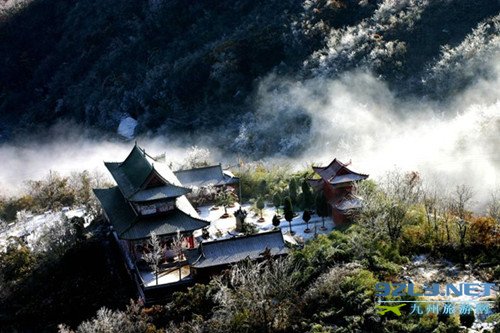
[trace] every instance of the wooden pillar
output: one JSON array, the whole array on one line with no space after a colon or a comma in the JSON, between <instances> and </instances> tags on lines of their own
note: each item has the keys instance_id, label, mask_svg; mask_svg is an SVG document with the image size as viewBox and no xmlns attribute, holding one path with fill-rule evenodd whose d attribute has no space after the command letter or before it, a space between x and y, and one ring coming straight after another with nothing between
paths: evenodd
<instances>
[{"instance_id":1,"label":"wooden pillar","mask_svg":"<svg viewBox=\"0 0 500 333\"><path fill-rule=\"evenodd\" d=\"M189 248L192 249L195 247L194 244L194 237L195 236L191 235L187 237L188 245L189 243Z\"/></svg>"}]
</instances>

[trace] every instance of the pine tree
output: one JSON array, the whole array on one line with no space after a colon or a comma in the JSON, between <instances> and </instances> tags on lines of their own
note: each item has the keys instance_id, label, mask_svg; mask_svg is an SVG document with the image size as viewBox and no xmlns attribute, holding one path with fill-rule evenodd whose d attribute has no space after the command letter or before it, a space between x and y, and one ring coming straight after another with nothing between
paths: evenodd
<instances>
[{"instance_id":1,"label":"pine tree","mask_svg":"<svg viewBox=\"0 0 500 333\"><path fill-rule=\"evenodd\" d=\"M284 215L286 222L287 220L289 224L290 234L292 235L295 233L292 231L291 222L293 219L294 214L291 199L290 197L286 197L284 201Z\"/></svg>"},{"instance_id":2,"label":"pine tree","mask_svg":"<svg viewBox=\"0 0 500 333\"><path fill-rule=\"evenodd\" d=\"M278 228L280 224L280 218L276 215L274 215L272 221L273 226L276 228Z\"/></svg>"},{"instance_id":3,"label":"pine tree","mask_svg":"<svg viewBox=\"0 0 500 333\"><path fill-rule=\"evenodd\" d=\"M216 200L217 205L223 206L224 208L224 214L221 218L227 218L229 215L227 211L227 207L233 205L237 200L237 196L233 191L232 189L224 187L217 195Z\"/></svg>"},{"instance_id":4,"label":"pine tree","mask_svg":"<svg viewBox=\"0 0 500 333\"><path fill-rule=\"evenodd\" d=\"M294 206L297 202L298 193L297 188L297 182L295 178L293 178L290 180L289 187L289 196L291 200L291 202Z\"/></svg>"},{"instance_id":5,"label":"pine tree","mask_svg":"<svg viewBox=\"0 0 500 333\"><path fill-rule=\"evenodd\" d=\"M259 197L256 203L256 207L259 211L260 213L260 217L259 222L263 222L264 221L263 214L263 209L265 208L265 204L263 198L261 197Z\"/></svg>"},{"instance_id":6,"label":"pine tree","mask_svg":"<svg viewBox=\"0 0 500 333\"><path fill-rule=\"evenodd\" d=\"M323 191L319 191L316 197L316 209L317 215L321 217L322 219L322 225L321 230L326 230L325 223L325 219L328 215L328 204L325 196Z\"/></svg>"},{"instance_id":7,"label":"pine tree","mask_svg":"<svg viewBox=\"0 0 500 333\"><path fill-rule=\"evenodd\" d=\"M307 210L306 209L303 213L302 219L306 222L306 229L304 231L305 233L309 233L310 231L309 224L310 218L311 220L311 215L309 211Z\"/></svg>"},{"instance_id":8,"label":"pine tree","mask_svg":"<svg viewBox=\"0 0 500 333\"><path fill-rule=\"evenodd\" d=\"M258 191L260 196L266 196L268 191L268 187L267 182L266 180L261 180L258 187Z\"/></svg>"},{"instance_id":9,"label":"pine tree","mask_svg":"<svg viewBox=\"0 0 500 333\"><path fill-rule=\"evenodd\" d=\"M303 202L304 210L309 210L313 204L313 197L310 186L309 185L307 181L307 180L304 179L301 185L303 196Z\"/></svg>"},{"instance_id":10,"label":"pine tree","mask_svg":"<svg viewBox=\"0 0 500 333\"><path fill-rule=\"evenodd\" d=\"M274 193L273 198L273 204L276 209L276 213L279 217L279 207L281 206L282 200L281 194L278 191Z\"/></svg>"}]
</instances>

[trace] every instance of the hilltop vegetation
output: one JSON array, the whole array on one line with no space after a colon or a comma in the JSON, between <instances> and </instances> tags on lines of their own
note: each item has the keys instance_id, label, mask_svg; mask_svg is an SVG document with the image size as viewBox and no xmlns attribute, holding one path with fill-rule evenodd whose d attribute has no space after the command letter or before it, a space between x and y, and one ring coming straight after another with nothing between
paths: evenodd
<instances>
[{"instance_id":1,"label":"hilltop vegetation","mask_svg":"<svg viewBox=\"0 0 500 333\"><path fill-rule=\"evenodd\" d=\"M459 186L453 195L445 198L436 196L433 191L423 190L421 180L414 174L407 175L392 173L386 182L378 184L367 181L359 189L366 199L365 208L352 224L306 243L303 249L294 250L287 259L256 264L242 263L206 285L196 285L185 292L175 293L172 301L166 305L142 309L133 303L126 311L112 311L102 308L94 318L81 324L75 332L86 333L112 327L110 332L118 332L124 329L128 332L353 332L459 332L461 326L470 327L474 319L467 315L408 315L409 309L402 318L378 315L375 306L375 284L379 281L402 281L404 268L414 256L424 253L435 259L445 259L462 266L467 265L485 281L494 282L500 278L500 222L498 198L492 198L487 215L475 215L467 209L472 197L469 188ZM256 178L265 177L269 182L280 181L260 167L256 175L246 170ZM120 318L125 318L130 323L123 329ZM74 332L63 324L59 332ZM498 315L492 315L489 321L498 323ZM493 310L500 309L499 297Z\"/></svg>"},{"instance_id":2,"label":"hilltop vegetation","mask_svg":"<svg viewBox=\"0 0 500 333\"><path fill-rule=\"evenodd\" d=\"M378 0L362 1L345 0L329 1L259 1L249 0L227 1L71 1L27 0L0 12L0 140L5 140L43 128L62 120L72 120L88 128L97 128L115 132L121 119L128 115L138 120L140 134L197 134L190 139L196 140L202 134L227 133L210 137L215 145L237 151L264 155L281 151L288 154L297 153L306 142L286 143L260 128L263 119L256 115L263 106L261 93L287 89L280 80L332 79L355 69L372 72L399 95L415 95L442 100L464 89L478 78L492 74L487 65L497 49L498 15L500 9L497 1L382 1ZM280 124L286 123L289 135L309 132L311 117L298 108L292 111L280 111Z\"/></svg>"},{"instance_id":3,"label":"hilltop vegetation","mask_svg":"<svg viewBox=\"0 0 500 333\"><path fill-rule=\"evenodd\" d=\"M67 231L50 230L35 249L16 242L0 255L0 281L3 292L0 296L0 305L7 317L0 318L5 325L35 329L39 331L53 331L58 323L64 323L80 332L282 332L350 332L358 330L364 332L457 332L460 325L471 325L466 316L405 316L404 321L392 316L380 316L375 309L374 284L379 281L401 281L403 269L416 255L427 254L430 260L447 260L464 269L468 269L487 283L500 280L500 200L493 195L486 212L480 216L469 211L473 193L466 187L459 187L448 197L441 196L433 189L425 189L418 175L393 172L384 182L365 181L357 190L365 198L365 208L353 223L306 243L303 249L293 250L288 259L257 264L242 264L206 285L197 285L186 291L177 293L168 304L147 307L135 302L129 303L129 298L134 298L134 292L122 267L114 264L117 254L99 216L88 228L80 229L76 220L56 227ZM274 190L291 191L287 183L308 177L307 172L292 173L283 167L279 169L260 165L241 169L243 190L271 199ZM60 183L61 178L52 175L42 182L47 186ZM95 317L79 325L102 306ZM61 325L60 332L71 332L70 328ZM296 197L303 195L299 186ZM59 202L47 200L57 207ZM264 188L263 179L269 186Z\"/></svg>"}]
</instances>

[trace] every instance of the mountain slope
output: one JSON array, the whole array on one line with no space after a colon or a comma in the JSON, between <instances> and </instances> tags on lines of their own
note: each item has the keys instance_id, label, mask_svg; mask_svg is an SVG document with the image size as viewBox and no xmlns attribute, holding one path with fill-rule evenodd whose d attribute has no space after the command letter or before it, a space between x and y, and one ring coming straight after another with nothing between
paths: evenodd
<instances>
[{"instance_id":1,"label":"mountain slope","mask_svg":"<svg viewBox=\"0 0 500 333\"><path fill-rule=\"evenodd\" d=\"M70 119L91 128L115 131L121 119L129 115L138 120L138 134L192 133L209 135L223 131L228 135L213 138L215 145L226 146L242 132L241 123L252 123L259 104L259 87L264 79L274 76L299 82L311 79L333 79L355 69L373 73L383 81L399 96L416 96L444 100L489 72L485 64L498 50L498 18L500 2L488 0L473 2L463 0L437 1L419 0L353 1L349 0L265 1L244 0L236 1L129 1L34 0L0 11L0 140L8 140L17 135L44 128L61 120ZM444 51L455 50L482 23L488 25L480 34L481 44L471 51L465 47L459 52L462 58L453 60L452 64L473 63L466 72L455 67L453 84L444 85L440 78L449 76L448 66L439 65L450 57ZM310 130L308 115L299 113L290 117L284 116L291 132ZM262 145L245 146L244 150L261 151ZM281 149L273 140L269 153Z\"/></svg>"}]
</instances>

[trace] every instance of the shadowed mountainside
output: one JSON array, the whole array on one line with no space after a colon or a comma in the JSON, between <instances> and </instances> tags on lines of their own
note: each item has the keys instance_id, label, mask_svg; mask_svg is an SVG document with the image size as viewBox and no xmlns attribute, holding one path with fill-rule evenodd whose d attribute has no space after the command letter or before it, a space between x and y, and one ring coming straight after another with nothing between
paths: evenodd
<instances>
[{"instance_id":1,"label":"shadowed mountainside","mask_svg":"<svg viewBox=\"0 0 500 333\"><path fill-rule=\"evenodd\" d=\"M490 41L498 32L499 2L486 0L472 2L464 0L438 1L405 0L395 1L310 0L306 1L157 1L141 2L131 1L31 0L0 10L0 141L47 127L61 120L71 120L90 128L115 132L121 119L129 115L138 120L137 133L145 135L172 133L207 135L224 131L229 135L212 138L216 146L225 146L241 133L241 123L250 120L258 107L258 89L264 78L271 76L299 81L311 79L334 79L344 73L357 69L366 70L387 83L397 96L424 96L430 99L445 100L489 72L481 63L473 68L454 68L436 74L440 62L450 58L446 51L458 46L483 22L490 24L480 34L486 54L477 48L473 54L461 52L462 59L452 59L454 64L487 58L497 51L498 43ZM309 115L299 113L285 119L290 133L310 130ZM245 146L242 150L260 150L262 146ZM443 77L453 79L453 84L442 84Z\"/></svg>"}]
</instances>

